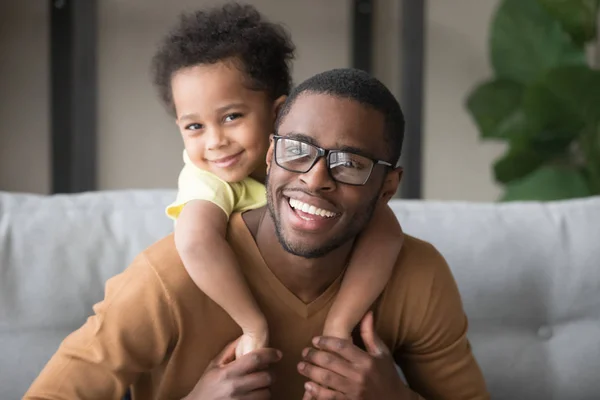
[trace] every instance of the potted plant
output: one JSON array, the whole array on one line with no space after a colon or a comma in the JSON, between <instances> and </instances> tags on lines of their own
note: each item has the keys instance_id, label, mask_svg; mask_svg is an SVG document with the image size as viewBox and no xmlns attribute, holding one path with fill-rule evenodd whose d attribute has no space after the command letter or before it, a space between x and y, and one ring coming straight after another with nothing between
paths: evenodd
<instances>
[{"instance_id":1,"label":"potted plant","mask_svg":"<svg viewBox=\"0 0 600 400\"><path fill-rule=\"evenodd\" d=\"M547 201L582 197L600 194L600 71L593 69L586 56L586 47L596 39L599 0L502 0L494 15L489 36L490 57L494 73L492 78L476 86L466 99L466 107L477 125L482 139L506 141L509 150L492 165L495 179L506 187L502 201L527 200Z\"/></svg>"}]
</instances>

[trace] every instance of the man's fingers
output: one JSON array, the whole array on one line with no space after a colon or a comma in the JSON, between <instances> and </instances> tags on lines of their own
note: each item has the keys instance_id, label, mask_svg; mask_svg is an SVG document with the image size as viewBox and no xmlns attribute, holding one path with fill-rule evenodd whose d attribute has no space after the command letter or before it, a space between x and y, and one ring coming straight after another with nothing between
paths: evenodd
<instances>
[{"instance_id":1,"label":"man's fingers","mask_svg":"<svg viewBox=\"0 0 600 400\"><path fill-rule=\"evenodd\" d=\"M303 359L309 363L331 371L345 377L352 379L356 378L357 370L347 360L333 353L328 352L311 348L305 348L302 353Z\"/></svg>"},{"instance_id":2,"label":"man's fingers","mask_svg":"<svg viewBox=\"0 0 600 400\"><path fill-rule=\"evenodd\" d=\"M390 351L380 338L379 338L374 329L374 321L373 314L370 310L363 319L361 323L361 336L365 345L367 350L372 356L379 357L390 354Z\"/></svg>"},{"instance_id":3,"label":"man's fingers","mask_svg":"<svg viewBox=\"0 0 600 400\"><path fill-rule=\"evenodd\" d=\"M233 384L234 386L232 394L238 396L257 391L259 391L262 389L268 389L274 381L274 377L273 374L267 371L260 371L237 378Z\"/></svg>"},{"instance_id":4,"label":"man's fingers","mask_svg":"<svg viewBox=\"0 0 600 400\"><path fill-rule=\"evenodd\" d=\"M245 394L238 397L237 398L241 400L267 400L271 399L271 393L269 389L259 389L261 390L254 391L250 393Z\"/></svg>"},{"instance_id":5,"label":"man's fingers","mask_svg":"<svg viewBox=\"0 0 600 400\"><path fill-rule=\"evenodd\" d=\"M318 349L337 354L352 363L360 363L367 354L357 347L349 340L334 337L320 336L314 338L312 342L314 346Z\"/></svg>"},{"instance_id":6,"label":"man's fingers","mask_svg":"<svg viewBox=\"0 0 600 400\"><path fill-rule=\"evenodd\" d=\"M310 393L308 390L305 390L302 400L314 400L314 398Z\"/></svg>"},{"instance_id":7,"label":"man's fingers","mask_svg":"<svg viewBox=\"0 0 600 400\"><path fill-rule=\"evenodd\" d=\"M341 392L346 392L350 387L348 379L338 374L320 367L304 362L300 362L298 365L298 372L321 386L331 388ZM309 394L315 395L312 392Z\"/></svg>"},{"instance_id":8,"label":"man's fingers","mask_svg":"<svg viewBox=\"0 0 600 400\"><path fill-rule=\"evenodd\" d=\"M235 358L235 351L239 338L234 341L228 344L211 362L211 367L221 367L232 362Z\"/></svg>"},{"instance_id":9,"label":"man's fingers","mask_svg":"<svg viewBox=\"0 0 600 400\"><path fill-rule=\"evenodd\" d=\"M307 392L310 397L306 399L312 399L316 400L320 399L335 400L346 400L347 398L344 394L324 387L313 382L307 382L305 385L305 398Z\"/></svg>"},{"instance_id":10,"label":"man's fingers","mask_svg":"<svg viewBox=\"0 0 600 400\"><path fill-rule=\"evenodd\" d=\"M243 356L231 363L227 375L231 377L236 376L240 376L249 374L266 369L272 364L277 362L281 359L282 353L278 350L270 348L262 348L251 352ZM235 346L233 350L235 353Z\"/></svg>"}]
</instances>

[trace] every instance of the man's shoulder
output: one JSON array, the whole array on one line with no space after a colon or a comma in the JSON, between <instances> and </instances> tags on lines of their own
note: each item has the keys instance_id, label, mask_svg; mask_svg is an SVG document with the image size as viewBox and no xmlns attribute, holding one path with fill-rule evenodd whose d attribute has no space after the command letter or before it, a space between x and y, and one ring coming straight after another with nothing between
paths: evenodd
<instances>
[{"instance_id":1,"label":"man's shoulder","mask_svg":"<svg viewBox=\"0 0 600 400\"><path fill-rule=\"evenodd\" d=\"M152 244L139 254L137 259L142 262L155 273L165 289L171 294L176 295L188 291L199 291L186 270L176 248L173 233Z\"/></svg>"},{"instance_id":2,"label":"man's shoulder","mask_svg":"<svg viewBox=\"0 0 600 400\"><path fill-rule=\"evenodd\" d=\"M448 302L454 304L459 300L457 287L447 262L438 250L430 243L407 235L390 279L379 302L378 311L382 321L382 335L388 339L391 348L397 348L411 338L419 337L424 326L430 321L438 317L439 312L444 312L439 307L439 303Z\"/></svg>"},{"instance_id":3,"label":"man's shoulder","mask_svg":"<svg viewBox=\"0 0 600 400\"><path fill-rule=\"evenodd\" d=\"M412 236L406 234L403 246L386 289L388 299L394 302L400 301L406 304L412 304L426 302L428 299L428 295L433 289L434 285L445 284L455 284L447 262L435 246L430 243Z\"/></svg>"},{"instance_id":4,"label":"man's shoulder","mask_svg":"<svg viewBox=\"0 0 600 400\"><path fill-rule=\"evenodd\" d=\"M434 245L428 242L406 234L402 249L395 266L395 275L399 274L401 276L423 277L423 278L434 275L439 272L448 268L446 260Z\"/></svg>"}]
</instances>

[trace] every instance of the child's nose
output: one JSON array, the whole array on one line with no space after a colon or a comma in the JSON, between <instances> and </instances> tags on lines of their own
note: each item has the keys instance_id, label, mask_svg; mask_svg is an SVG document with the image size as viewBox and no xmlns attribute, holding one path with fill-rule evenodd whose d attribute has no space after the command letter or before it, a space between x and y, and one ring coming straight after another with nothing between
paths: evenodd
<instances>
[{"instance_id":1,"label":"child's nose","mask_svg":"<svg viewBox=\"0 0 600 400\"><path fill-rule=\"evenodd\" d=\"M207 130L209 131L204 134L207 136L207 148L210 150L218 149L227 146L229 142L226 136L221 129L213 129L215 128Z\"/></svg>"}]
</instances>

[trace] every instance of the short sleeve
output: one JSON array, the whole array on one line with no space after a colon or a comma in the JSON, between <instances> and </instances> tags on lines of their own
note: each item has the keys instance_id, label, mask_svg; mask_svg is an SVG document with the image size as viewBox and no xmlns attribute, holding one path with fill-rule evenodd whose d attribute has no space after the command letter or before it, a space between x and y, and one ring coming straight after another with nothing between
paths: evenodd
<instances>
[{"instance_id":1,"label":"short sleeve","mask_svg":"<svg viewBox=\"0 0 600 400\"><path fill-rule=\"evenodd\" d=\"M215 175L198 168L187 162L179 174L178 185L178 193L175 201L166 208L166 214L175 221L178 218L185 204L193 200L203 200L208 201L218 206L229 217L234 210L236 203L236 196L231 186L226 182L222 180Z\"/></svg>"}]
</instances>

